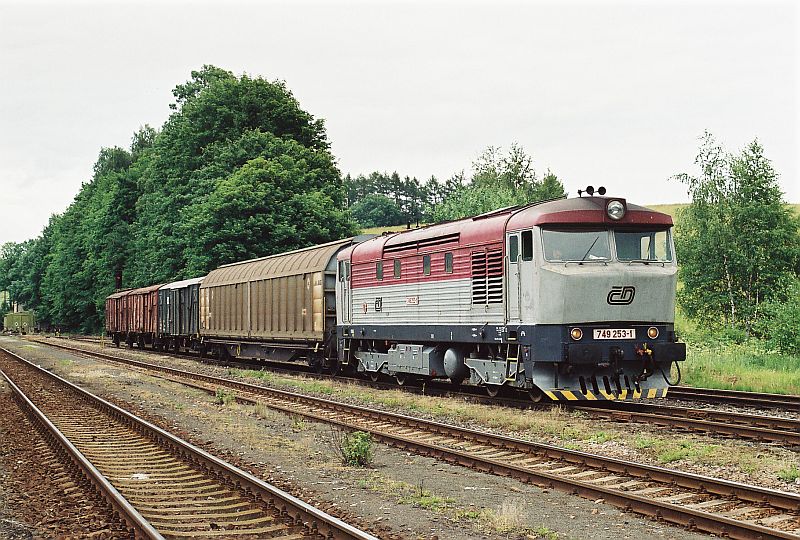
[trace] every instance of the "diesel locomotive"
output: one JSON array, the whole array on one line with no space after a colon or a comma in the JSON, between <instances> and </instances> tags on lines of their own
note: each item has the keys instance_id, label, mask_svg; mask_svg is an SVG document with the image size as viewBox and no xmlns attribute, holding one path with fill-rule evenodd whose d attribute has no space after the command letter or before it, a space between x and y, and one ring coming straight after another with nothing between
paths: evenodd
<instances>
[{"instance_id":1,"label":"diesel locomotive","mask_svg":"<svg viewBox=\"0 0 800 540\"><path fill-rule=\"evenodd\" d=\"M570 400L627 399L666 397L672 364L685 360L685 345L678 341L674 328L677 265L674 254L671 217L617 198L591 195L503 209L470 218L374 237L357 237L277 255L226 265L194 280L115 293L107 301L107 333L119 344L186 347L228 358L269 359L306 362L320 370L348 369L374 379L391 376L401 385L410 379L438 379L484 387L494 397L505 385L528 393L532 399ZM180 298L185 286L185 307L170 309L167 298Z\"/></svg>"}]
</instances>

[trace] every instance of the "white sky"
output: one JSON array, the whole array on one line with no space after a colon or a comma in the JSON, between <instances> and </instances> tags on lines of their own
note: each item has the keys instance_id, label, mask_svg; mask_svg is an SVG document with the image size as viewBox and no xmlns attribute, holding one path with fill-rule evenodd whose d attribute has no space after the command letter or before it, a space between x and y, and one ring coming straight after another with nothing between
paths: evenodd
<instances>
[{"instance_id":1,"label":"white sky","mask_svg":"<svg viewBox=\"0 0 800 540\"><path fill-rule=\"evenodd\" d=\"M533 154L538 172L551 167L572 194L588 184L606 186L610 193L642 204L687 202L685 188L668 177L692 169L700 134L707 128L731 151L758 137L778 172L789 202L800 202L798 169L798 10L793 2L676 2L426 3L268 3L191 5L187 3L4 3L0 0L0 243L36 237L53 213L62 212L88 179L101 146L128 146L133 132L146 123L159 128L170 113L171 89L207 62L232 71L285 80L304 108L324 120L342 172L355 174L381 170L443 179L467 167L486 145L504 146L516 140Z\"/></svg>"}]
</instances>

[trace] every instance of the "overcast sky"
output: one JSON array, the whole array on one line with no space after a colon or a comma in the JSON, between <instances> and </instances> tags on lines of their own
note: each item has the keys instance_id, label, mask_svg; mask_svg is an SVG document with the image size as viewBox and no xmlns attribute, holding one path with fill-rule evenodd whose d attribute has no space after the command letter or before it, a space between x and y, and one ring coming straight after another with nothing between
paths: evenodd
<instances>
[{"instance_id":1,"label":"overcast sky","mask_svg":"<svg viewBox=\"0 0 800 540\"><path fill-rule=\"evenodd\" d=\"M450 3L406 2L373 4L341 3L260 3L191 5L187 3L4 3L0 4L0 243L36 237L52 214L62 212L88 179L101 146L128 146L132 135L144 123L158 128L170 114L171 90L204 64L285 81L304 109L325 120L332 149L344 174L386 170L426 178L433 174L442 179L466 168L486 145L506 147L515 140L534 156L537 171L555 171L571 194L588 184L607 186L609 193L643 204L686 202L685 188L668 177L691 169L700 134L707 128L731 151L758 137L776 168L789 201L800 202L798 167L798 11L793 2L652 2Z\"/></svg>"}]
</instances>

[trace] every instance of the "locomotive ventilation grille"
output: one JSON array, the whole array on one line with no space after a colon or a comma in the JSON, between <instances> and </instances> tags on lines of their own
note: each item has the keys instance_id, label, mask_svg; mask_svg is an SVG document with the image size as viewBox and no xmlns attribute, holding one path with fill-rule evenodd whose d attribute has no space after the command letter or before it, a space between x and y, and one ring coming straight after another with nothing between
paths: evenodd
<instances>
[{"instance_id":1,"label":"locomotive ventilation grille","mask_svg":"<svg viewBox=\"0 0 800 540\"><path fill-rule=\"evenodd\" d=\"M472 269L472 304L482 305L489 304L497 304L502 303L503 283L503 267L502 263L503 259L501 250L476 251L472 253L471 267Z\"/></svg>"}]
</instances>

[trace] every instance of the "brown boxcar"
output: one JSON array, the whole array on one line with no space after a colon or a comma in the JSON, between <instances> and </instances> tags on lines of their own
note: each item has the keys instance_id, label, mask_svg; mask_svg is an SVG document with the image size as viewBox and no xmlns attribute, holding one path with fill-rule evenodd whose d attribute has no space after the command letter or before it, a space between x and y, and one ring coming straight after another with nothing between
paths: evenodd
<instances>
[{"instance_id":1,"label":"brown boxcar","mask_svg":"<svg viewBox=\"0 0 800 540\"><path fill-rule=\"evenodd\" d=\"M154 342L158 326L158 290L161 284L152 286L120 292L109 296L106 301L107 314L106 319L106 326L115 344L125 340L130 347L136 342L140 347Z\"/></svg>"},{"instance_id":2,"label":"brown boxcar","mask_svg":"<svg viewBox=\"0 0 800 540\"><path fill-rule=\"evenodd\" d=\"M321 367L335 343L331 336L335 335L335 276L336 254L354 242L352 238L291 252L222 266L205 277L200 288L200 332L205 346L235 357L286 359L307 358L309 362Z\"/></svg>"},{"instance_id":3,"label":"brown boxcar","mask_svg":"<svg viewBox=\"0 0 800 540\"><path fill-rule=\"evenodd\" d=\"M108 296L105 303L106 325L106 334L118 343L121 338L121 334L127 334L128 328L123 298L130 292L130 288L126 290L119 291Z\"/></svg>"}]
</instances>

